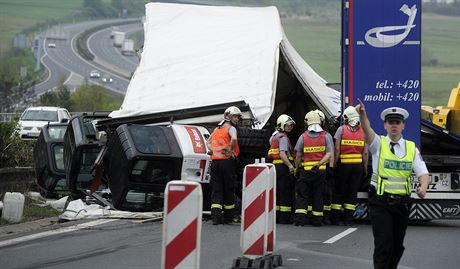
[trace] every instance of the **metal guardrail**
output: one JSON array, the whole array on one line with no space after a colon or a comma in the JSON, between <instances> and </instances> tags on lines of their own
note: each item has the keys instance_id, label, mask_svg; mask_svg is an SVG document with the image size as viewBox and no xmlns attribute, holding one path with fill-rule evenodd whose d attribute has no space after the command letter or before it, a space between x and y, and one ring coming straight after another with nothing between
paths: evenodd
<instances>
[{"instance_id":1,"label":"metal guardrail","mask_svg":"<svg viewBox=\"0 0 460 269\"><path fill-rule=\"evenodd\" d=\"M20 117L20 113L0 113L0 122L4 122L11 121Z\"/></svg>"}]
</instances>

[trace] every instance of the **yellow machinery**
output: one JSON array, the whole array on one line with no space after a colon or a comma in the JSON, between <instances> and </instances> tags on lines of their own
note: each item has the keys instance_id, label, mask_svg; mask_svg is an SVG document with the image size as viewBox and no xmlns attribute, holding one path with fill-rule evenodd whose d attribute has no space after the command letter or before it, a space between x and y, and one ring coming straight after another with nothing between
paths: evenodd
<instances>
[{"instance_id":1,"label":"yellow machinery","mask_svg":"<svg viewBox=\"0 0 460 269\"><path fill-rule=\"evenodd\" d=\"M452 89L449 100L447 106L438 106L435 108L428 106L422 106L422 118L431 122L434 124L458 135L460 135L460 81L456 88Z\"/></svg>"}]
</instances>

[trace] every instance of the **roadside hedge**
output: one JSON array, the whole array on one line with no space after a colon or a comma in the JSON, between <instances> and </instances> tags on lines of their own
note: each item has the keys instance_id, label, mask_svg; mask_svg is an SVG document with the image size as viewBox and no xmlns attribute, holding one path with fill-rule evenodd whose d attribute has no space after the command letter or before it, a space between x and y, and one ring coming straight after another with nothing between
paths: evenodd
<instances>
[{"instance_id":1,"label":"roadside hedge","mask_svg":"<svg viewBox=\"0 0 460 269\"><path fill-rule=\"evenodd\" d=\"M33 166L33 147L36 141L25 141L20 139L18 132L18 128L17 121L9 121L7 122L0 122L0 168L13 167L29 167Z\"/></svg>"}]
</instances>

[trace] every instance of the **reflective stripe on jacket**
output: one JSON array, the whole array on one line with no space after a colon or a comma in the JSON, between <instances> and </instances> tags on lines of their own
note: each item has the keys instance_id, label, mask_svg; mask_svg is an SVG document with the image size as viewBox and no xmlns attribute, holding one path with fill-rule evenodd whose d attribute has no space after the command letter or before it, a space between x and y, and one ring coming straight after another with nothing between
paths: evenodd
<instances>
[{"instance_id":1,"label":"reflective stripe on jacket","mask_svg":"<svg viewBox=\"0 0 460 269\"><path fill-rule=\"evenodd\" d=\"M410 195L410 177L412 172L414 160L416 152L416 147L414 142L406 140L406 154L401 159L392 153L385 137L381 136L380 154L378 166L377 185L377 194L382 195L386 193L398 195ZM375 177L371 180L375 181Z\"/></svg>"},{"instance_id":2,"label":"reflective stripe on jacket","mask_svg":"<svg viewBox=\"0 0 460 269\"><path fill-rule=\"evenodd\" d=\"M228 159L232 156L223 155L223 149L225 148L229 149L231 145L231 138L228 131L231 126L226 124L220 128L216 128L212 134L211 137L211 147L213 152L212 155L212 160L224 159ZM237 141L233 150L233 154L236 158L237 157L239 153L239 147Z\"/></svg>"},{"instance_id":3,"label":"reflective stripe on jacket","mask_svg":"<svg viewBox=\"0 0 460 269\"><path fill-rule=\"evenodd\" d=\"M342 135L340 143L340 153L339 157L341 163L348 164L362 163L363 161L362 159L363 155L362 155L364 148L364 134L362 128L358 128L355 132L349 125L343 125L342 130Z\"/></svg>"},{"instance_id":4,"label":"reflective stripe on jacket","mask_svg":"<svg viewBox=\"0 0 460 269\"><path fill-rule=\"evenodd\" d=\"M293 150L292 146L289 139L285 133L281 132L279 132L271 139L271 143L270 148L268 152L268 157L273 160L272 161L273 164L280 164L284 163L280 156L279 142L282 137L286 137L288 141L289 154L288 159L291 161L293 161L296 154L295 150Z\"/></svg>"},{"instance_id":5,"label":"reflective stripe on jacket","mask_svg":"<svg viewBox=\"0 0 460 269\"><path fill-rule=\"evenodd\" d=\"M309 137L307 131L302 134L304 147L303 150L303 160L302 165L305 170L311 170L313 166L319 162L326 154L326 131L322 131L318 137ZM319 167L319 170L326 170L326 165L324 164Z\"/></svg>"}]
</instances>

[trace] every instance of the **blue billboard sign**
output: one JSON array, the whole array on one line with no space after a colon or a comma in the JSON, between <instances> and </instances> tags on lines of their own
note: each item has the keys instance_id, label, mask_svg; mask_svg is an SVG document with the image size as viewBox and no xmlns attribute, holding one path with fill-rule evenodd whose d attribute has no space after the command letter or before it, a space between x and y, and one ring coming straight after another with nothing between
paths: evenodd
<instances>
[{"instance_id":1,"label":"blue billboard sign","mask_svg":"<svg viewBox=\"0 0 460 269\"><path fill-rule=\"evenodd\" d=\"M406 122L404 133L405 138L413 141L420 147L420 118L421 96L421 0L349 0L343 5L342 64L342 78L344 106L357 104L358 97L365 105L372 126L377 134L386 134L380 115L385 108L396 106L405 108L410 114Z\"/></svg>"}]
</instances>

